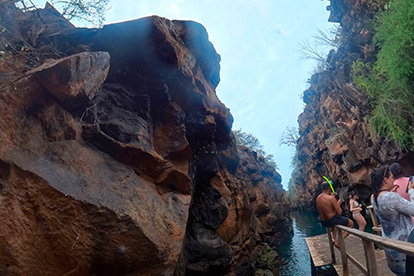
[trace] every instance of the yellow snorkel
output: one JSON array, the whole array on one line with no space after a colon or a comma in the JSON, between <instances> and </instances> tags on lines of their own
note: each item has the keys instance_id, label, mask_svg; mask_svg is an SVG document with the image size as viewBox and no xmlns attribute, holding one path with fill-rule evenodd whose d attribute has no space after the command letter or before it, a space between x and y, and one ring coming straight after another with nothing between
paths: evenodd
<instances>
[{"instance_id":1,"label":"yellow snorkel","mask_svg":"<svg viewBox=\"0 0 414 276\"><path fill-rule=\"evenodd\" d=\"M323 177L329 184L332 190L333 194L335 194L335 192L332 184L328 178L324 176Z\"/></svg>"}]
</instances>

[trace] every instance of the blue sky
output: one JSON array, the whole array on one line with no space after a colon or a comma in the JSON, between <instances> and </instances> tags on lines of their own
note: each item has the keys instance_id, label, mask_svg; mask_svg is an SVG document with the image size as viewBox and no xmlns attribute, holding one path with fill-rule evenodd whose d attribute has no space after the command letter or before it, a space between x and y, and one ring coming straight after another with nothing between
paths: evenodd
<instances>
[{"instance_id":1,"label":"blue sky","mask_svg":"<svg viewBox=\"0 0 414 276\"><path fill-rule=\"evenodd\" d=\"M110 0L110 8L107 13L105 24L134 19L150 15L157 15L171 19L192 20L204 24L209 34L209 38L221 56L221 81L217 89L217 93L222 102L230 109L234 119L233 129L241 129L256 136L263 145L266 152L273 155L282 176L282 183L286 189L292 171L291 162L294 153L292 148L280 144L280 137L287 127L297 127L297 117L302 112L304 104L300 96L307 87L307 81L316 65L314 61L301 59L299 43L309 40L320 30L325 31L334 26L326 21L330 13L325 9L330 1L316 0L239 0L235 1L217 0ZM45 1L37 0L36 3L43 7Z\"/></svg>"}]
</instances>

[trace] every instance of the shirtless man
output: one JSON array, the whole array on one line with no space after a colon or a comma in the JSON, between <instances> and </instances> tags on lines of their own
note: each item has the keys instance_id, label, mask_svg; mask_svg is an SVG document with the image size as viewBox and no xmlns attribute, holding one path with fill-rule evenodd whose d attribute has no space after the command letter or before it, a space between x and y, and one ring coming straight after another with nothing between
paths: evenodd
<instances>
[{"instance_id":1,"label":"shirtless man","mask_svg":"<svg viewBox=\"0 0 414 276\"><path fill-rule=\"evenodd\" d=\"M353 228L354 226L353 221L341 215L343 210L340 208L341 202L340 198L337 202L334 196L330 194L330 187L329 183L325 181L325 182L321 183L322 193L317 197L316 201L317 209L318 209L320 222L323 226L328 228L328 231L334 229L330 227L332 227L335 225L340 225L347 226ZM335 231L332 231L334 242L335 246L339 247L339 243L337 239L336 240L336 235ZM348 232L344 232L343 238L348 237L349 233Z\"/></svg>"}]
</instances>

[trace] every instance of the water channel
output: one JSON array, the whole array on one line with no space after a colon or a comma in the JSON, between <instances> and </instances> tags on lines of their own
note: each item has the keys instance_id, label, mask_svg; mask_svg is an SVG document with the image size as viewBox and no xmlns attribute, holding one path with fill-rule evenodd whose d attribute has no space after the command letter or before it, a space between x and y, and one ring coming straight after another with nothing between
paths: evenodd
<instances>
[{"instance_id":1,"label":"water channel","mask_svg":"<svg viewBox=\"0 0 414 276\"><path fill-rule=\"evenodd\" d=\"M316 210L306 210L304 211L295 211L291 212L293 232L293 236L287 239L279 246L277 251L285 261L280 270L280 276L312 276L310 254L305 241L305 238L326 233L326 229L320 225L318 218L318 214ZM372 233L372 223L368 219L365 231ZM332 275L332 266L329 266L321 268L327 271L325 275ZM328 251L328 244L327 249Z\"/></svg>"},{"instance_id":2,"label":"water channel","mask_svg":"<svg viewBox=\"0 0 414 276\"><path fill-rule=\"evenodd\" d=\"M326 233L326 229L320 225L317 218L318 214L316 211L310 210L305 211L295 211L291 212L293 232L293 236L285 240L278 248L278 252L283 259L285 259L285 263L280 270L280 276L284 276L311 275L311 267L310 254L304 238Z\"/></svg>"}]
</instances>

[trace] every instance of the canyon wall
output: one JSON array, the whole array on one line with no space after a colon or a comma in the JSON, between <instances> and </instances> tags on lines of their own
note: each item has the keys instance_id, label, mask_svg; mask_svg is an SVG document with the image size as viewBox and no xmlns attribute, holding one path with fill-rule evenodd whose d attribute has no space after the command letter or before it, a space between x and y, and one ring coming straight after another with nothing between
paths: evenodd
<instances>
[{"instance_id":1,"label":"canyon wall","mask_svg":"<svg viewBox=\"0 0 414 276\"><path fill-rule=\"evenodd\" d=\"M0 196L2 224L0 228L0 275L254 275L256 260L267 245L275 246L290 232L289 207L285 200L280 175L253 151L236 145L231 129L233 120L229 110L218 98L215 90L220 80L220 57L209 40L206 29L197 22L171 20L155 16L105 26L101 29L76 28L50 6L35 11L23 12L14 6L14 1L1 0L0 5L0 24L6 31L0 34L0 180Z\"/></svg>"},{"instance_id":2,"label":"canyon wall","mask_svg":"<svg viewBox=\"0 0 414 276\"><path fill-rule=\"evenodd\" d=\"M299 207L314 205L316 197L320 192L319 184L323 181L324 175L333 181L343 199L347 198L347 192L349 188L355 188L364 202L368 203L371 192L370 173L379 165L389 164L395 161L401 162L407 174L414 172L412 162L413 154L398 147L392 140L378 136L370 125L368 118L372 110L368 96L352 83L352 65L356 60L369 61L375 60L377 50L372 40L372 21L385 1L331 0L328 9L330 13L329 21L340 25L340 29L337 34L337 39L341 40L340 45L337 49L331 50L324 65L323 69L313 74L309 81L310 86L303 94L303 100L306 105L298 119L300 136L298 140L297 151L297 168L294 176L292 189L297 196L294 200L294 206Z\"/></svg>"}]
</instances>

